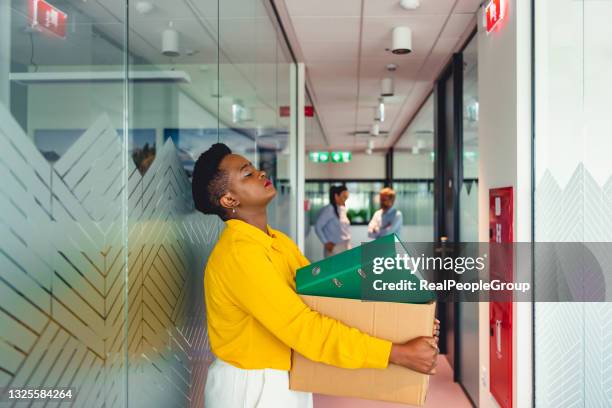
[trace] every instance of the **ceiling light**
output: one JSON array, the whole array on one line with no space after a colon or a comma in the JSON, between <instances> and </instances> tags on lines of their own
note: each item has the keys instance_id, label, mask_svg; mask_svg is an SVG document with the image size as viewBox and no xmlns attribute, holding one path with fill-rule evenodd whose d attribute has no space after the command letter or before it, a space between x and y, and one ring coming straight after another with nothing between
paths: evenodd
<instances>
[{"instance_id":1,"label":"ceiling light","mask_svg":"<svg viewBox=\"0 0 612 408\"><path fill-rule=\"evenodd\" d=\"M54 83L103 83L124 82L126 79L131 82L172 83L191 83L191 78L189 74L181 70L155 71L149 70L147 71L131 71L126 75L126 71L95 71L77 72L73 71L61 72L32 72L10 73L8 78L12 81L26 85L31 84Z\"/></svg>"},{"instance_id":2,"label":"ceiling light","mask_svg":"<svg viewBox=\"0 0 612 408\"><path fill-rule=\"evenodd\" d=\"M409 54L412 50L412 32L410 28L406 26L398 26L393 29L392 38L392 53L397 54Z\"/></svg>"},{"instance_id":3,"label":"ceiling light","mask_svg":"<svg viewBox=\"0 0 612 408\"><path fill-rule=\"evenodd\" d=\"M162 54L169 57L176 57L180 55L179 48L179 35L177 31L173 29L173 23L171 20L167 29L163 31L162 36Z\"/></svg>"},{"instance_id":4,"label":"ceiling light","mask_svg":"<svg viewBox=\"0 0 612 408\"><path fill-rule=\"evenodd\" d=\"M401 0L400 2L400 6L405 9L408 10L413 10L417 9L420 5L420 0Z\"/></svg>"},{"instance_id":5,"label":"ceiling light","mask_svg":"<svg viewBox=\"0 0 612 408\"><path fill-rule=\"evenodd\" d=\"M380 134L380 127L379 123L376 122L372 124L370 132L370 135L375 136L379 136Z\"/></svg>"},{"instance_id":6,"label":"ceiling light","mask_svg":"<svg viewBox=\"0 0 612 408\"><path fill-rule=\"evenodd\" d=\"M371 155L373 151L374 147L374 141L373 139L369 139L368 142L365 152L367 153L365 154Z\"/></svg>"},{"instance_id":7,"label":"ceiling light","mask_svg":"<svg viewBox=\"0 0 612 408\"><path fill-rule=\"evenodd\" d=\"M384 100L383 98L379 98L379 103L377 109L376 117L375 120L382 122L384 122L385 118L385 111Z\"/></svg>"},{"instance_id":8,"label":"ceiling light","mask_svg":"<svg viewBox=\"0 0 612 408\"><path fill-rule=\"evenodd\" d=\"M231 108L232 114L232 122L236 124L237 122L238 124L241 120L243 107L242 102L241 100L235 100L232 104Z\"/></svg>"},{"instance_id":9,"label":"ceiling light","mask_svg":"<svg viewBox=\"0 0 612 408\"><path fill-rule=\"evenodd\" d=\"M381 96L385 97L389 97L394 95L394 87L393 78L391 77L386 77L381 80Z\"/></svg>"},{"instance_id":10,"label":"ceiling light","mask_svg":"<svg viewBox=\"0 0 612 408\"><path fill-rule=\"evenodd\" d=\"M390 97L394 95L394 73L397 68L397 64L388 64L385 69L389 72L389 76L385 77L381 80L381 96L386 97Z\"/></svg>"}]
</instances>

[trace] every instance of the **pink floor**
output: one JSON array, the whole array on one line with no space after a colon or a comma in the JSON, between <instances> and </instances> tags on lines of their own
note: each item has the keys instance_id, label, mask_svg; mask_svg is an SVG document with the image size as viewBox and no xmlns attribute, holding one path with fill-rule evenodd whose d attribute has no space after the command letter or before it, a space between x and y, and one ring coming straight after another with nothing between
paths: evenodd
<instances>
[{"instance_id":1,"label":"pink floor","mask_svg":"<svg viewBox=\"0 0 612 408\"><path fill-rule=\"evenodd\" d=\"M429 390L426 403L424 408L471 408L472 406L462 390L458 384L453 382L453 375L452 370L445 357L441 356L438 361L437 374L431 377ZM316 394L314 396L314 408L407 408L412 406L408 405L339 397L334 397Z\"/></svg>"}]
</instances>

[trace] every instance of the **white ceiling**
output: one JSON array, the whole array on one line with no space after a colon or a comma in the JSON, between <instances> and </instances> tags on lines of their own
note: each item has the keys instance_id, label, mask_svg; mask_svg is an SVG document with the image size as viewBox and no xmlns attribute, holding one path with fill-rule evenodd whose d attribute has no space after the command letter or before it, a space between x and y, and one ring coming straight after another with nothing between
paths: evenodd
<instances>
[{"instance_id":1,"label":"white ceiling","mask_svg":"<svg viewBox=\"0 0 612 408\"><path fill-rule=\"evenodd\" d=\"M399 0L276 0L277 6L285 10L289 17L283 22L299 60L305 61L312 98L329 143L320 146L321 138L306 141L307 148L347 148L360 151L366 147L368 136L354 136L352 132L368 130L373 122L374 113L380 91L380 80L386 74L385 66L391 62L399 65L395 75L395 97L385 99L386 118L380 129L389 132L389 136L376 138L377 147L389 147L404 129L429 92L434 81L458 45L475 24L475 15L481 0L422 0L419 9L412 11L404 10L399 5ZM385 49L390 47L392 27L406 25L412 29L413 51L407 55L395 55Z\"/></svg>"}]
</instances>

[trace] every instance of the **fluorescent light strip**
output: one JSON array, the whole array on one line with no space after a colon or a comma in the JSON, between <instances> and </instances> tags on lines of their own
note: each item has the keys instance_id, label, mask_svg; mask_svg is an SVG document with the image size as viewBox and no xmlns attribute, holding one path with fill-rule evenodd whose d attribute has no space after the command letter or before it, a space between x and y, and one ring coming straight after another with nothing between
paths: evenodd
<instances>
[{"instance_id":1,"label":"fluorescent light strip","mask_svg":"<svg viewBox=\"0 0 612 408\"><path fill-rule=\"evenodd\" d=\"M122 82L125 78L125 71L103 71L99 72L39 72L17 73L9 73L10 80L24 84L51 83L67 83L90 82ZM133 82L165 82L190 83L191 81L189 74L183 71L134 71L128 73L128 79Z\"/></svg>"}]
</instances>

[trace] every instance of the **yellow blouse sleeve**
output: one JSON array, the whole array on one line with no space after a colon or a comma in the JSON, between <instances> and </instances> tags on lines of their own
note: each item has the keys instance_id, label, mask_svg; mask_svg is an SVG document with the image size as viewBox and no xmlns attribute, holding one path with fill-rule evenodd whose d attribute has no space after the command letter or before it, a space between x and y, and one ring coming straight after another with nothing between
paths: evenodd
<instances>
[{"instance_id":1,"label":"yellow blouse sleeve","mask_svg":"<svg viewBox=\"0 0 612 408\"><path fill-rule=\"evenodd\" d=\"M300 267L303 267L308 265L311 263L305 256L297 246L292 241L292 243L294 247L294 251L296 251L296 256L297 256Z\"/></svg>"},{"instance_id":2,"label":"yellow blouse sleeve","mask_svg":"<svg viewBox=\"0 0 612 408\"><path fill-rule=\"evenodd\" d=\"M344 368L387 368L392 342L370 336L310 309L299 297L268 258L261 246L241 242L239 250L233 245L231 258L232 269L222 275L225 289L234 302L250 314L279 339L284 343L309 359Z\"/></svg>"}]
</instances>

